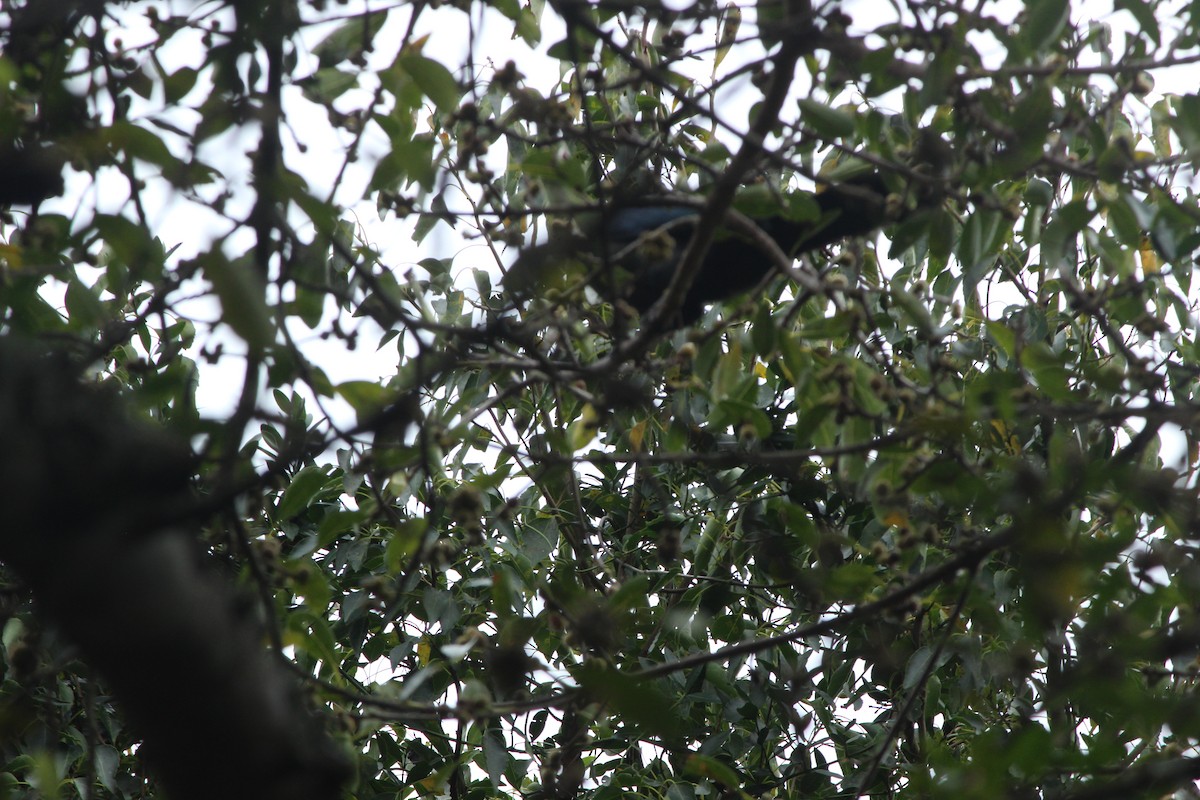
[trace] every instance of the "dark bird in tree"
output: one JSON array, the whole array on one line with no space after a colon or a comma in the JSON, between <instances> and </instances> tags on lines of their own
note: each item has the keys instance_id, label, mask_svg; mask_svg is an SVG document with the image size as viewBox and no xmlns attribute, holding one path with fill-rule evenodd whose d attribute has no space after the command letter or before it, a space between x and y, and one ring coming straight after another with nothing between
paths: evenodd
<instances>
[{"instance_id":1,"label":"dark bird in tree","mask_svg":"<svg viewBox=\"0 0 1200 800\"><path fill-rule=\"evenodd\" d=\"M17 205L35 205L44 200L62 194L64 187L62 172L65 161L54 149L46 147L36 147L20 148L6 144L0 146L0 206Z\"/></svg>"},{"instance_id":2,"label":"dark bird in tree","mask_svg":"<svg viewBox=\"0 0 1200 800\"><path fill-rule=\"evenodd\" d=\"M694 232L699 213L695 207L667 204L665 199L655 204L618 204L606 214L596 213L577 223L578 231L552 238L550 242L525 249L507 274L506 287L519 296L532 296L583 275L607 297L623 300L640 312L646 312L664 293ZM793 218L779 214L751 220L791 258L854 236L865 235L883 226L888 220L887 189L878 174L834 185L814 195L806 213ZM686 325L698 319L707 304L723 300L757 286L777 265L769 252L747 235L728 226L719 231L703 259L680 308L679 321Z\"/></svg>"}]
</instances>

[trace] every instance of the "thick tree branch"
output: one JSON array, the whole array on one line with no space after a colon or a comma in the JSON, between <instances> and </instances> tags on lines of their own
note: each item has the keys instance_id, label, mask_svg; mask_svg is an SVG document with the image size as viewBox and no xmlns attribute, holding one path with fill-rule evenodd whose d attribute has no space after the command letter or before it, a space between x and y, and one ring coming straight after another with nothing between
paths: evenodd
<instances>
[{"instance_id":1,"label":"thick tree branch","mask_svg":"<svg viewBox=\"0 0 1200 800\"><path fill-rule=\"evenodd\" d=\"M167 522L189 503L188 481L193 466L187 450L161 432L129 420L116 396L78 381L71 363L0 338L0 503L9 511L0 532L0 558L29 583L44 614L78 644L85 659L106 679L144 742L147 761L175 800L206 800L213 797L327 800L337 797L345 769L343 758L307 707L298 684L264 646L261 629L238 610L234 595L205 564L189 525Z\"/></svg>"}]
</instances>

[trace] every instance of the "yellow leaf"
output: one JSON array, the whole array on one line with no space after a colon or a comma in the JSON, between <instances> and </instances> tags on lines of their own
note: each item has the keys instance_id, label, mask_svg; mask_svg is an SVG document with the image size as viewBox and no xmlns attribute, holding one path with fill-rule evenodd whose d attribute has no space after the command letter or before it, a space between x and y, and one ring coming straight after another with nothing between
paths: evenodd
<instances>
[{"instance_id":1,"label":"yellow leaf","mask_svg":"<svg viewBox=\"0 0 1200 800\"><path fill-rule=\"evenodd\" d=\"M721 12L722 24L714 61L714 69L720 65L736 41L742 20L741 8L729 2Z\"/></svg>"},{"instance_id":2,"label":"yellow leaf","mask_svg":"<svg viewBox=\"0 0 1200 800\"><path fill-rule=\"evenodd\" d=\"M431 653L431 644L427 638L422 638L417 646L417 653L420 667L426 666L429 661Z\"/></svg>"},{"instance_id":3,"label":"yellow leaf","mask_svg":"<svg viewBox=\"0 0 1200 800\"><path fill-rule=\"evenodd\" d=\"M990 424L998 435L1001 442L1007 451L1011 454L1016 454L1020 453L1022 449L1020 443L1016 435L1012 434L1006 423L1002 420L997 419L993 419Z\"/></svg>"},{"instance_id":4,"label":"yellow leaf","mask_svg":"<svg viewBox=\"0 0 1200 800\"><path fill-rule=\"evenodd\" d=\"M20 269L23 263L23 251L21 247L8 244L0 244L0 261L6 262L9 267L13 269Z\"/></svg>"},{"instance_id":5,"label":"yellow leaf","mask_svg":"<svg viewBox=\"0 0 1200 800\"><path fill-rule=\"evenodd\" d=\"M638 423L630 430L629 435L630 445L634 451L641 451L647 425L647 420L643 420Z\"/></svg>"},{"instance_id":6,"label":"yellow leaf","mask_svg":"<svg viewBox=\"0 0 1200 800\"><path fill-rule=\"evenodd\" d=\"M589 402L583 408L579 419L572 423L568 431L568 442L572 450L578 450L590 443L597 433L599 426L599 414Z\"/></svg>"},{"instance_id":7,"label":"yellow leaf","mask_svg":"<svg viewBox=\"0 0 1200 800\"><path fill-rule=\"evenodd\" d=\"M1143 235L1139 244L1138 251L1139 260L1144 274L1148 275L1160 273L1161 264L1148 236Z\"/></svg>"}]
</instances>

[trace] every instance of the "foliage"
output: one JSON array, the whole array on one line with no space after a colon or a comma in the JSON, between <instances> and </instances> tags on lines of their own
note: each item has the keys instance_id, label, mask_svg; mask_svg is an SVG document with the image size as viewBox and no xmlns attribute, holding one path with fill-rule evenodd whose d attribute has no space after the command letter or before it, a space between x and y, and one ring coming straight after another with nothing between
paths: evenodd
<instances>
[{"instance_id":1,"label":"foliage","mask_svg":"<svg viewBox=\"0 0 1200 800\"><path fill-rule=\"evenodd\" d=\"M1200 94L1155 90L1200 57L1200 6L1121 0L1104 16L1055 0L1019 4L897 3L885 9L765 0L755 6L520 0L362 8L352 3L103 4L32 0L8 4L0 77L1 141L53 153L66 168L65 197L6 211L0 248L2 334L55 345L144 416L195 445L193 521L215 567L240 585L356 765L349 797L925 797L1188 797L1199 777L1196 447L1199 360L1192 275L1200 228L1194 174L1200 151ZM663 333L569 275L519 307L500 279L518 246L642 180L705 197L711 212L779 210L817 178L867 163L887 179L894 221L881 236L801 259L802 284L785 276L712 309L695 327ZM9 796L156 797L120 708L56 630L35 618L27 584L10 573L4 587L1 779Z\"/></svg>"}]
</instances>

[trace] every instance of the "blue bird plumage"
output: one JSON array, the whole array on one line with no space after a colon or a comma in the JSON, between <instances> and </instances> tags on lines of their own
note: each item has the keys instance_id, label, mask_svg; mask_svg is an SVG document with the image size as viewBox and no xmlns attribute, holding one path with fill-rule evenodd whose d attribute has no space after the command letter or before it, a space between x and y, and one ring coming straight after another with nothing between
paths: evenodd
<instances>
[{"instance_id":1,"label":"blue bird plumage","mask_svg":"<svg viewBox=\"0 0 1200 800\"><path fill-rule=\"evenodd\" d=\"M645 233L653 231L676 221L695 217L697 213L695 209L683 206L650 206L648 207L629 207L617 209L610 217L607 229L610 241L620 244L629 244Z\"/></svg>"},{"instance_id":2,"label":"blue bird plumage","mask_svg":"<svg viewBox=\"0 0 1200 800\"><path fill-rule=\"evenodd\" d=\"M648 310L663 294L693 233L698 210L680 205L631 204L616 207L586 225L579 224L584 233L525 250L505 280L509 286L533 287L539 279L530 276L562 268L562 262L588 254L589 258L606 258L620 270L602 269L592 272L598 290L612 299L623 299L640 312ZM852 236L869 233L886 223L886 188L878 175L834 186L814 196L820 214L817 219L800 222L779 215L753 219L755 223L787 254L794 257ZM709 247L680 308L678 322L689 323L700 317L705 306L753 288L773 270L775 261L752 240L729 229L721 229Z\"/></svg>"}]
</instances>

